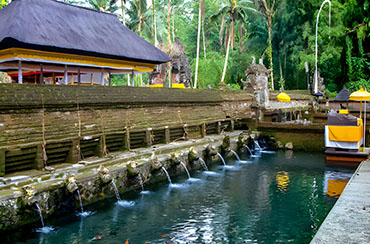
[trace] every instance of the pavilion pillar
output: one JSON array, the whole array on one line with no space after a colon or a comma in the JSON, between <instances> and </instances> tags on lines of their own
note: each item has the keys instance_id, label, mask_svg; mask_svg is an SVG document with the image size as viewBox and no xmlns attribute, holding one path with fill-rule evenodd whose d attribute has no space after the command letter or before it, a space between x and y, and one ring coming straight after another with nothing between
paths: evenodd
<instances>
[{"instance_id":1,"label":"pavilion pillar","mask_svg":"<svg viewBox=\"0 0 370 244\"><path fill-rule=\"evenodd\" d=\"M111 73L109 71L108 80L108 85L111 86Z\"/></svg>"},{"instance_id":2,"label":"pavilion pillar","mask_svg":"<svg viewBox=\"0 0 370 244\"><path fill-rule=\"evenodd\" d=\"M64 84L67 85L68 85L68 76L67 65L65 65L64 74Z\"/></svg>"},{"instance_id":3,"label":"pavilion pillar","mask_svg":"<svg viewBox=\"0 0 370 244\"><path fill-rule=\"evenodd\" d=\"M82 85L81 84L81 77L80 66L78 69L78 86Z\"/></svg>"},{"instance_id":4,"label":"pavilion pillar","mask_svg":"<svg viewBox=\"0 0 370 244\"><path fill-rule=\"evenodd\" d=\"M127 77L128 79L127 83L129 87L130 85L130 74L128 72L127 76L128 75Z\"/></svg>"},{"instance_id":5,"label":"pavilion pillar","mask_svg":"<svg viewBox=\"0 0 370 244\"><path fill-rule=\"evenodd\" d=\"M132 86L136 85L134 83L134 70L132 70L131 79L131 86Z\"/></svg>"},{"instance_id":6,"label":"pavilion pillar","mask_svg":"<svg viewBox=\"0 0 370 244\"><path fill-rule=\"evenodd\" d=\"M102 69L101 76L101 85L104 86L105 84L104 76L104 72Z\"/></svg>"},{"instance_id":7,"label":"pavilion pillar","mask_svg":"<svg viewBox=\"0 0 370 244\"><path fill-rule=\"evenodd\" d=\"M21 84L23 83L23 77L22 68L22 64L20 60L18 62L18 83Z\"/></svg>"},{"instance_id":8,"label":"pavilion pillar","mask_svg":"<svg viewBox=\"0 0 370 244\"><path fill-rule=\"evenodd\" d=\"M91 73L91 76L90 85L93 85L94 84L93 79L93 73Z\"/></svg>"},{"instance_id":9,"label":"pavilion pillar","mask_svg":"<svg viewBox=\"0 0 370 244\"><path fill-rule=\"evenodd\" d=\"M43 66L44 65L40 64L40 84L44 84L43 71Z\"/></svg>"}]
</instances>

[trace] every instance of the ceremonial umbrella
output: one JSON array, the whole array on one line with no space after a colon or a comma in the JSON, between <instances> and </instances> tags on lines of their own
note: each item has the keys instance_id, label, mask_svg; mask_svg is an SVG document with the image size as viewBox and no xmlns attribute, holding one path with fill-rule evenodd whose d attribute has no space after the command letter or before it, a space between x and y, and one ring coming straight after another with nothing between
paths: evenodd
<instances>
[{"instance_id":1,"label":"ceremonial umbrella","mask_svg":"<svg viewBox=\"0 0 370 244\"><path fill-rule=\"evenodd\" d=\"M350 96L350 100L355 101L360 101L360 119L362 116L361 117L362 105L362 101L364 101L365 102L364 111L364 139L363 146L364 144L363 150L364 152L365 144L366 127L366 101L370 101L370 93L366 91L361 87L361 89L352 93Z\"/></svg>"}]
</instances>

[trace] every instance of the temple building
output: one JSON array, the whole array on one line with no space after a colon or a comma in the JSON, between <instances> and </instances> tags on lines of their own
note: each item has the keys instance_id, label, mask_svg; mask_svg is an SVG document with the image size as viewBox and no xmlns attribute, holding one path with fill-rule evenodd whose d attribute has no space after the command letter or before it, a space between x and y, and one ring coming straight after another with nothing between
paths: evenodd
<instances>
[{"instance_id":1,"label":"temple building","mask_svg":"<svg viewBox=\"0 0 370 244\"><path fill-rule=\"evenodd\" d=\"M135 73L152 72L155 65L170 62L169 56L123 25L115 15L86 8L72 5L52 0L14 0L0 11L0 71L6 72L12 79L13 83L81 85L109 85L111 74L131 74L131 84Z\"/></svg>"}]
</instances>

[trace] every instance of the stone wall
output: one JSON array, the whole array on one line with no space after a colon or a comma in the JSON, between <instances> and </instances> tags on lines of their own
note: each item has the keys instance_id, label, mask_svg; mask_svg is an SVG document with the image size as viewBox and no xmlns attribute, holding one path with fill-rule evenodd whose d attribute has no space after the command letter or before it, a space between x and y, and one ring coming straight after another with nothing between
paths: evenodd
<instances>
[{"instance_id":1,"label":"stone wall","mask_svg":"<svg viewBox=\"0 0 370 244\"><path fill-rule=\"evenodd\" d=\"M222 91L206 89L202 90L157 88L123 87L58 86L54 85L41 86L35 85L0 84L0 174L35 168L40 169L47 165L51 165L59 163L72 163L89 156L101 156L107 152L124 150L189 138L198 138L208 134L215 134L224 130L232 130L232 120L251 117L251 97L246 91Z\"/></svg>"}]
</instances>

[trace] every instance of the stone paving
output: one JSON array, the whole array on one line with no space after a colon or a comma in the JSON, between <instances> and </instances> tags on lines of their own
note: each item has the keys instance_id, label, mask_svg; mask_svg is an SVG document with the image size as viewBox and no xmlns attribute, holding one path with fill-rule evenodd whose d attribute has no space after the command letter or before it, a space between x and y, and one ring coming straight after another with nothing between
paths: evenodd
<instances>
[{"instance_id":1,"label":"stone paving","mask_svg":"<svg viewBox=\"0 0 370 244\"><path fill-rule=\"evenodd\" d=\"M319 230L316 234L310 244L322 244L326 243L345 244L349 244L353 243L360 244L370 243L370 161L363 161L354 174L336 203L322 224Z\"/></svg>"}]
</instances>

